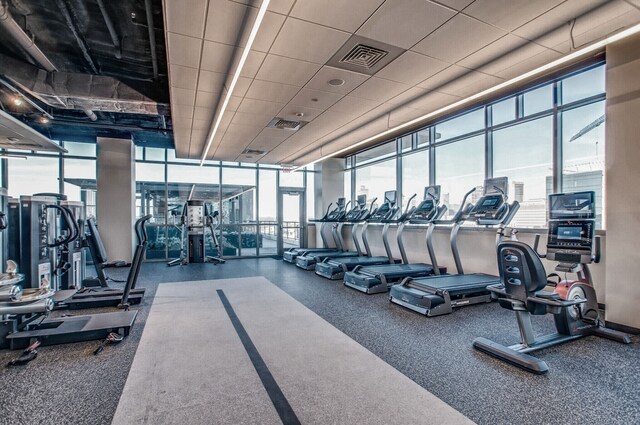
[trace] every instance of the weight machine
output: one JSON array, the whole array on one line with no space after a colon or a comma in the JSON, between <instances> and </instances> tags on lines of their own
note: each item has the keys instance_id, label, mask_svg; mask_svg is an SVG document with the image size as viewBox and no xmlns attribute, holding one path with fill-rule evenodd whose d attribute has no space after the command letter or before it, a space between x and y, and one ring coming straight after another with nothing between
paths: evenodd
<instances>
[{"instance_id":1,"label":"weight machine","mask_svg":"<svg viewBox=\"0 0 640 425\"><path fill-rule=\"evenodd\" d=\"M189 200L184 204L180 218L180 222L178 226L180 233L180 257L167 262L167 266L186 265L190 263L209 263L220 264L226 262L222 257L222 250L217 237L215 227L220 221L220 216L218 211L212 211L212 209L208 204L201 200ZM206 229L209 229L216 252L216 256L210 256L206 254Z\"/></svg>"}]
</instances>

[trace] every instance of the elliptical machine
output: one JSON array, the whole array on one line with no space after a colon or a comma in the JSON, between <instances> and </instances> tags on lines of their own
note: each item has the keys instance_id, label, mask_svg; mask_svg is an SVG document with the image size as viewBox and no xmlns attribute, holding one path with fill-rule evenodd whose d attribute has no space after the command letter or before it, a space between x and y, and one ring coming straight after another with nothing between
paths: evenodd
<instances>
[{"instance_id":1,"label":"elliptical machine","mask_svg":"<svg viewBox=\"0 0 640 425\"><path fill-rule=\"evenodd\" d=\"M595 192L580 192L578 193L554 194L549 196L549 225L546 254L538 254L537 249L540 235L536 235L534 247L517 241L504 241L499 244L497 250L501 283L487 288L496 296L501 307L515 311L522 342L508 347L480 337L473 341L474 348L527 371L537 374L545 374L549 369L545 362L530 355L529 353L591 335L603 337L625 344L631 343L630 337L620 332L605 328L599 313L597 298L589 268L590 263L598 263L600 258L600 237L594 237L595 217ZM553 315L557 333L539 337L534 336L531 320L531 315L544 315L549 313ZM548 280L541 258L557 261L555 271L577 274L577 280L555 283ZM547 285L557 286L554 292L543 291Z\"/></svg>"},{"instance_id":2,"label":"elliptical machine","mask_svg":"<svg viewBox=\"0 0 640 425\"><path fill-rule=\"evenodd\" d=\"M226 262L222 257L222 249L219 243L215 229L215 225L220 219L219 212L215 211L211 212L209 207L203 200L189 200L184 204L180 220L180 257L167 262L167 266L186 265L190 263L208 263L221 264ZM216 256L210 256L206 254L206 229L209 229L216 252Z\"/></svg>"}]
</instances>

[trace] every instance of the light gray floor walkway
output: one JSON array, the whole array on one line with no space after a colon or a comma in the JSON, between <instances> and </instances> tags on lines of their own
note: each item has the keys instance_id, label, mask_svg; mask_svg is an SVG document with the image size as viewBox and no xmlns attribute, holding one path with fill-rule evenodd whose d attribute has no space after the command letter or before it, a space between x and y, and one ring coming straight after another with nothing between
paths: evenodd
<instances>
[{"instance_id":1,"label":"light gray floor walkway","mask_svg":"<svg viewBox=\"0 0 640 425\"><path fill-rule=\"evenodd\" d=\"M113 424L150 423L156 424L189 423L277 424L282 423L216 291L222 290L243 326L301 423L306 424L457 424L472 423L467 418L393 368L262 277L160 284L114 419Z\"/></svg>"}]
</instances>

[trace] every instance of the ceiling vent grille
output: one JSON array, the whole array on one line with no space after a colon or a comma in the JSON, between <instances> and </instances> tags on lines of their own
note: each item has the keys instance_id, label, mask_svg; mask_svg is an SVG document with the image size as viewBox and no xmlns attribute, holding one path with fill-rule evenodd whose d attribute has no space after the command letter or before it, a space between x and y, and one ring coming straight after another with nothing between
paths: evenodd
<instances>
[{"instance_id":1,"label":"ceiling vent grille","mask_svg":"<svg viewBox=\"0 0 640 425\"><path fill-rule=\"evenodd\" d=\"M402 48L364 37L356 35L352 35L334 54L325 65L368 75L373 75L397 58L400 55L406 51Z\"/></svg>"},{"instance_id":2,"label":"ceiling vent grille","mask_svg":"<svg viewBox=\"0 0 640 425\"><path fill-rule=\"evenodd\" d=\"M243 152L244 155L255 155L262 156L266 154L268 152L265 150L253 149L247 148L249 149L245 149Z\"/></svg>"},{"instance_id":3,"label":"ceiling vent grille","mask_svg":"<svg viewBox=\"0 0 640 425\"><path fill-rule=\"evenodd\" d=\"M341 63L345 63L350 65L360 67L368 70L374 67L382 59L390 53L384 50L362 44L358 44L343 57L340 61Z\"/></svg>"},{"instance_id":4,"label":"ceiling vent grille","mask_svg":"<svg viewBox=\"0 0 640 425\"><path fill-rule=\"evenodd\" d=\"M298 130L308 122L302 121L296 121L288 120L278 117L273 118L266 127L281 129L285 130L294 131Z\"/></svg>"}]
</instances>

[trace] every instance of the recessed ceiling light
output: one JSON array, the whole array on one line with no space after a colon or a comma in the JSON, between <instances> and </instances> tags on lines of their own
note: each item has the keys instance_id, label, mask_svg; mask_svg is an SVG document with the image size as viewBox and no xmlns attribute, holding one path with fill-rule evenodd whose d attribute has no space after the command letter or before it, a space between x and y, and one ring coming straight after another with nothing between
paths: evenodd
<instances>
[{"instance_id":1,"label":"recessed ceiling light","mask_svg":"<svg viewBox=\"0 0 640 425\"><path fill-rule=\"evenodd\" d=\"M341 79L337 78L336 79L332 79L327 82L329 85L334 86L341 86L345 84L345 81Z\"/></svg>"},{"instance_id":2,"label":"recessed ceiling light","mask_svg":"<svg viewBox=\"0 0 640 425\"><path fill-rule=\"evenodd\" d=\"M39 122L42 124L46 124L50 121L48 117L43 115L39 118Z\"/></svg>"},{"instance_id":3,"label":"recessed ceiling light","mask_svg":"<svg viewBox=\"0 0 640 425\"><path fill-rule=\"evenodd\" d=\"M21 106L23 103L23 99L20 97L15 97L13 101L14 105L17 106Z\"/></svg>"},{"instance_id":4,"label":"recessed ceiling light","mask_svg":"<svg viewBox=\"0 0 640 425\"><path fill-rule=\"evenodd\" d=\"M297 112L294 114L295 116L300 118L304 116L304 113L302 112Z\"/></svg>"}]
</instances>

